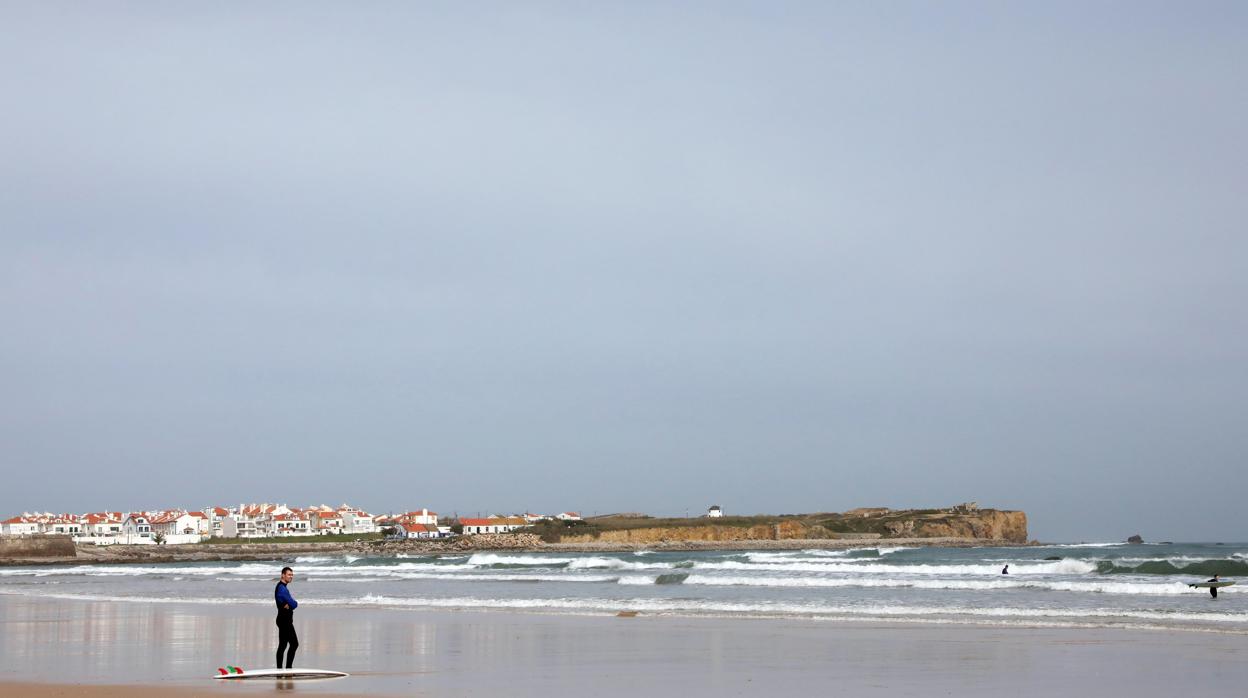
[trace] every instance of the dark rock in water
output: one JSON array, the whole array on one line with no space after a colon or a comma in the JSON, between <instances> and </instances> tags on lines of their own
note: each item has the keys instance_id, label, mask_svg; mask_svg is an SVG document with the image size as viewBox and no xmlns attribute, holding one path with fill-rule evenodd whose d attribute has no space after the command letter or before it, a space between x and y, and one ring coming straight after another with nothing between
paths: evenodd
<instances>
[{"instance_id":1,"label":"dark rock in water","mask_svg":"<svg viewBox=\"0 0 1248 698\"><path fill-rule=\"evenodd\" d=\"M1051 556L1044 558L1044 560L1049 561L1055 561L1064 559L1060 556Z\"/></svg>"},{"instance_id":2,"label":"dark rock in water","mask_svg":"<svg viewBox=\"0 0 1248 698\"><path fill-rule=\"evenodd\" d=\"M1136 534L1129 537L1126 542L1130 544L1142 544L1144 541L1140 535Z\"/></svg>"}]
</instances>

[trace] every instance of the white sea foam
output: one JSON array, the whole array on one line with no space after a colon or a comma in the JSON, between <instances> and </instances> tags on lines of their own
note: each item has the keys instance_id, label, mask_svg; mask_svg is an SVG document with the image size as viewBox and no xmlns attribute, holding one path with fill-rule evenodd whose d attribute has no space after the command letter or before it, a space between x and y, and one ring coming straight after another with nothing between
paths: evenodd
<instances>
[{"instance_id":1,"label":"white sea foam","mask_svg":"<svg viewBox=\"0 0 1248 698\"><path fill-rule=\"evenodd\" d=\"M1115 547L1127 545L1119 542L1107 542L1105 543L1078 543L1056 544L1042 545L1033 547L1040 548L1096 548Z\"/></svg>"},{"instance_id":2,"label":"white sea foam","mask_svg":"<svg viewBox=\"0 0 1248 698\"><path fill-rule=\"evenodd\" d=\"M571 570L584 569L611 569L634 570L659 569L673 569L673 563L653 562L633 562L612 558L590 557L575 559L566 567Z\"/></svg>"},{"instance_id":3,"label":"white sea foam","mask_svg":"<svg viewBox=\"0 0 1248 698\"><path fill-rule=\"evenodd\" d=\"M847 557L853 550L851 549L835 550L815 549L805 549L801 551L804 554L819 557Z\"/></svg>"},{"instance_id":4,"label":"white sea foam","mask_svg":"<svg viewBox=\"0 0 1248 698\"><path fill-rule=\"evenodd\" d=\"M564 567L569 570L604 569L629 570L658 570L673 569L675 564L668 562L631 561L605 557L587 557L575 558L510 556L479 552L461 564L442 564L432 559L381 565L324 565L308 568L305 573L309 577L332 574L387 576L410 571L448 572L461 570L470 571L500 565L523 567ZM831 558L824 560L761 558L774 560L770 562L747 562L731 560L693 562L693 568L703 570L731 570L902 575L998 575L1001 569L995 565L910 565L882 564L874 559ZM96 577L156 576L174 574L202 577L237 576L260 577L277 577L274 564L246 563L232 566L224 565L184 567L163 565L111 565L107 566L85 565L63 568L13 568L0 570L0 577L88 576ZM1010 575L1044 574L1049 575L1080 575L1094 572L1097 566L1089 560L1065 559L1058 561L1011 563Z\"/></svg>"},{"instance_id":5,"label":"white sea foam","mask_svg":"<svg viewBox=\"0 0 1248 698\"><path fill-rule=\"evenodd\" d=\"M535 556L531 555L504 555L493 553L476 553L469 558L467 564L477 567L499 565L534 566L556 566L565 565L572 562L577 558Z\"/></svg>"},{"instance_id":6,"label":"white sea foam","mask_svg":"<svg viewBox=\"0 0 1248 698\"><path fill-rule=\"evenodd\" d=\"M316 581L349 583L353 582L366 583L374 583L383 578L406 580L443 580L459 582L559 582L582 583L614 582L620 579L616 576L563 574L559 575L488 573L480 574L448 574L413 572L398 572L382 577L316 577Z\"/></svg>"},{"instance_id":7,"label":"white sea foam","mask_svg":"<svg viewBox=\"0 0 1248 698\"><path fill-rule=\"evenodd\" d=\"M792 616L843 619L936 620L940 622L958 622L967 618L991 619L998 622L1038 621L1044 619L1074 621L1097 620L1090 626L1099 627L1125 620L1148 620L1171 624L1195 623L1248 625L1248 613L1173 611L1111 608L1067 609L1021 607L1000 607L932 606L897 604L838 604L832 603L736 602L690 599L624 599L592 598L570 599L454 597L450 598L396 597L369 594L357 597L312 599L302 603L315 606L371 606L420 609L510 610L561 611L596 613L613 613L622 609L669 615L693 615L722 614L756 616ZM102 595L98 594L47 593L32 591L5 591L0 593L53 599L139 603L184 603L219 605L269 605L272 601L221 597L203 597L190 600L180 597Z\"/></svg>"},{"instance_id":8,"label":"white sea foam","mask_svg":"<svg viewBox=\"0 0 1248 698\"><path fill-rule=\"evenodd\" d=\"M842 578L808 577L747 577L691 575L682 583L697 586L727 586L821 588L908 588L938 590L964 590L987 591L1025 589L1074 592L1169 596L1191 594L1192 590L1182 583L1078 582L1030 580L1024 581L1003 579L985 580L950 579L899 579L854 577Z\"/></svg>"},{"instance_id":9,"label":"white sea foam","mask_svg":"<svg viewBox=\"0 0 1248 698\"><path fill-rule=\"evenodd\" d=\"M924 564L896 565L874 563L869 559L864 562L838 561L823 563L804 562L782 563L747 563L732 561L708 562L698 562L693 565L696 570L749 570L762 571L866 573L892 575L901 574L938 575L999 575L1001 569L995 565L928 565ZM1019 574L1075 575L1096 572L1095 564L1080 560L1062 560L1049 562L1031 562L1011 563L1010 575Z\"/></svg>"}]
</instances>

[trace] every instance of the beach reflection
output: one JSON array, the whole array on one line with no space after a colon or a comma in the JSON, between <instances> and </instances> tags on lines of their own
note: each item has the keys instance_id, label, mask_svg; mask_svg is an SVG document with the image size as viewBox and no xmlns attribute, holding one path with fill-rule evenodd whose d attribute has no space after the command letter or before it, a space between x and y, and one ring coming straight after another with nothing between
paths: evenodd
<instances>
[{"instance_id":1,"label":"beach reflection","mask_svg":"<svg viewBox=\"0 0 1248 698\"><path fill-rule=\"evenodd\" d=\"M839 695L1000 695L1024 687L1044 687L1023 695L1076 695L1095 682L1111 682L1118 693L1141 696L1172 694L1177 676L1198 675L1203 693L1242 688L1248 638L1240 634L1074 629L862 624L791 620L657 618L456 612L420 612L383 608L355 609L310 605L295 617L301 643L295 665L350 672L350 678L309 681L226 682L210 680L217 667L229 664L252 670L272 666L277 633L272 614L262 605L188 604L65 600L0 594L0 681L158 685L220 695L288 694L417 695L548 695L575 690L597 696L669 695L678 691L682 696L767 695L779 689L823 695L833 685Z\"/></svg>"},{"instance_id":2,"label":"beach reflection","mask_svg":"<svg viewBox=\"0 0 1248 698\"><path fill-rule=\"evenodd\" d=\"M273 618L252 606L242 608L149 603L37 599L28 597L4 596L0 598L0 653L6 678L113 683L124 683L205 678L215 674L217 666L268 667L272 664L276 633ZM345 624L311 614L299 620L301 666L313 659L340 661L346 657L370 657L390 647L399 654L418 657L431 647L437 634L429 627L418 625Z\"/></svg>"}]
</instances>

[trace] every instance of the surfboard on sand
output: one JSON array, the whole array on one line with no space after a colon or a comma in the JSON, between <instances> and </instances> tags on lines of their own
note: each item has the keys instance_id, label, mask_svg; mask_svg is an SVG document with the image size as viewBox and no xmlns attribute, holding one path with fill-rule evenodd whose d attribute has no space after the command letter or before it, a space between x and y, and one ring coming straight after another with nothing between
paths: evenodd
<instances>
[{"instance_id":1,"label":"surfboard on sand","mask_svg":"<svg viewBox=\"0 0 1248 698\"><path fill-rule=\"evenodd\" d=\"M1189 584L1188 586L1192 588L1220 588L1230 586L1236 583L1233 581L1219 581L1217 582L1202 582Z\"/></svg>"},{"instance_id":2,"label":"surfboard on sand","mask_svg":"<svg viewBox=\"0 0 1248 698\"><path fill-rule=\"evenodd\" d=\"M228 672L225 667L220 669L214 679L235 680L258 679L318 679L343 677L350 676L344 672L311 668L271 669L245 670L230 666Z\"/></svg>"}]
</instances>

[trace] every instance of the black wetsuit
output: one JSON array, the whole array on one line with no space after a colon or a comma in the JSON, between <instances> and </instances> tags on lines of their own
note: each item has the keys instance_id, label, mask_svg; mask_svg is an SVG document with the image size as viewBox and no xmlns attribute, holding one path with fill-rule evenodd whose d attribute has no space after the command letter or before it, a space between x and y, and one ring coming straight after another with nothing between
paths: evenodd
<instances>
[{"instance_id":1,"label":"black wetsuit","mask_svg":"<svg viewBox=\"0 0 1248 698\"><path fill-rule=\"evenodd\" d=\"M1217 587L1210 587L1209 590L1212 598L1217 598ZM1220 580L1216 577L1208 580L1207 581L1212 583Z\"/></svg>"},{"instance_id":2,"label":"black wetsuit","mask_svg":"<svg viewBox=\"0 0 1248 698\"><path fill-rule=\"evenodd\" d=\"M293 667L293 661L299 643L293 623L293 613L298 604L290 594L285 583L279 582L275 588L275 600L277 607L276 623L279 633L279 642L276 654L276 668L283 669L283 654L285 653L285 668L289 669Z\"/></svg>"}]
</instances>

